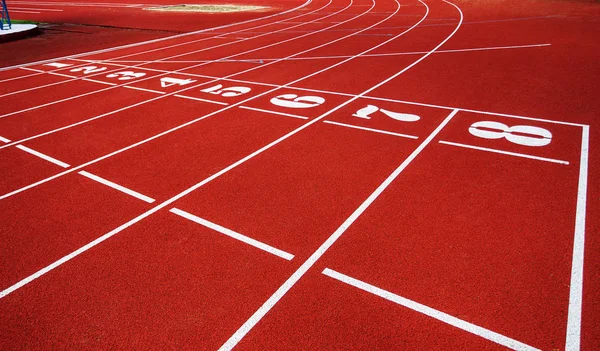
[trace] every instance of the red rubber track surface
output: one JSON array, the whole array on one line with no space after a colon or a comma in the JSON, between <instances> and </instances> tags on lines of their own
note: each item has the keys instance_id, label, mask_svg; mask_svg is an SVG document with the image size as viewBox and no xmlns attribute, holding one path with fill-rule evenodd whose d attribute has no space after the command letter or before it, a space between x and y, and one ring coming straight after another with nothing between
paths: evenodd
<instances>
[{"instance_id":1,"label":"red rubber track surface","mask_svg":"<svg viewBox=\"0 0 600 351\"><path fill-rule=\"evenodd\" d=\"M135 3L21 1L9 2L9 8L41 8L40 13L16 13L13 17L66 25L51 25L39 36L6 44L0 77L0 349L85 349L322 350L379 349L408 350L597 350L600 343L600 209L598 101L600 5L595 1L335 0L243 2L271 6L267 11L231 14L156 14Z\"/></svg>"}]
</instances>

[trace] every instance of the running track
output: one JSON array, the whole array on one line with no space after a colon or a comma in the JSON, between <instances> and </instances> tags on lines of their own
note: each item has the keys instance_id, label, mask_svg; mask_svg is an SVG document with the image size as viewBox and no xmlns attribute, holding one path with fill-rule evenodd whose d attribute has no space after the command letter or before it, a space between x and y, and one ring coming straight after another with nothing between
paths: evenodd
<instances>
[{"instance_id":1,"label":"running track","mask_svg":"<svg viewBox=\"0 0 600 351\"><path fill-rule=\"evenodd\" d=\"M0 284L0 349L314 349L596 350L600 343L598 161L594 147L598 135L595 118L600 110L597 95L599 6L592 2L519 2L520 6L500 6L460 0L310 0L280 3L277 10L221 22L213 27L87 53L73 48L73 55L0 68L0 236Z\"/></svg>"}]
</instances>

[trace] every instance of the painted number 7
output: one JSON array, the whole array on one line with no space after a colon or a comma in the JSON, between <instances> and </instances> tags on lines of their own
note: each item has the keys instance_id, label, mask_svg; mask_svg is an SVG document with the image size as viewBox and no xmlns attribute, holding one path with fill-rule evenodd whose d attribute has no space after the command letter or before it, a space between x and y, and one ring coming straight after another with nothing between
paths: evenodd
<instances>
[{"instance_id":1,"label":"painted number 7","mask_svg":"<svg viewBox=\"0 0 600 351\"><path fill-rule=\"evenodd\" d=\"M417 115L411 114L401 113L385 110L373 105L369 105L357 111L353 116L366 119L371 119L371 115L379 111L389 117L393 119L398 121L411 122L417 121L421 118Z\"/></svg>"}]
</instances>

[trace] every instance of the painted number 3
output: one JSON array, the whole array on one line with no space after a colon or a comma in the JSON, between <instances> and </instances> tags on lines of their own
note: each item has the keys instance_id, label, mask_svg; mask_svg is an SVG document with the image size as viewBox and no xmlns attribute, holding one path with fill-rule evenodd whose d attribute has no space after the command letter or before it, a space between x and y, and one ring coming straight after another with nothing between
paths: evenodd
<instances>
[{"instance_id":1,"label":"painted number 3","mask_svg":"<svg viewBox=\"0 0 600 351\"><path fill-rule=\"evenodd\" d=\"M550 144L552 137L552 133L545 129L539 127L524 125L518 125L510 127L502 123L490 121L481 121L472 124L469 129L470 134L481 138L490 139L499 139L504 138L513 143L526 146L539 147Z\"/></svg>"}]
</instances>

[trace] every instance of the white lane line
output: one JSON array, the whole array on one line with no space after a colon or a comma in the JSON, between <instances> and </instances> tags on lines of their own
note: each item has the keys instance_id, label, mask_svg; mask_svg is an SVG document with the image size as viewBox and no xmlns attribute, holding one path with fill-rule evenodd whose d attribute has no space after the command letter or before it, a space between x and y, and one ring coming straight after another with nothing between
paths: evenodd
<instances>
[{"instance_id":1,"label":"white lane line","mask_svg":"<svg viewBox=\"0 0 600 351\"><path fill-rule=\"evenodd\" d=\"M514 350L534 351L538 349L518 341L484 328L460 319L448 314L382 289L372 285L348 276L330 269L326 268L322 273L327 276L342 282L400 305L455 327Z\"/></svg>"},{"instance_id":2,"label":"white lane line","mask_svg":"<svg viewBox=\"0 0 600 351\"><path fill-rule=\"evenodd\" d=\"M9 12L17 13L34 14L39 14L42 12L32 11L26 11L16 10L12 10Z\"/></svg>"},{"instance_id":3,"label":"white lane line","mask_svg":"<svg viewBox=\"0 0 600 351\"><path fill-rule=\"evenodd\" d=\"M240 25L263 20L270 18L284 15L292 12L297 11L310 4L313 0L306 0L303 4L288 10L269 15L240 22L232 23L216 27L208 28L161 38L144 41L98 50L71 55L59 57L43 60L10 66L0 68L0 71L4 71L27 66L47 63L55 61L74 58L88 55L92 55L124 49L158 42L175 39L177 38L209 32L216 30Z\"/></svg>"},{"instance_id":4,"label":"white lane line","mask_svg":"<svg viewBox=\"0 0 600 351\"><path fill-rule=\"evenodd\" d=\"M221 105L225 106L229 105L228 103L211 100L194 97L189 96L180 94L176 94L173 96L180 98L188 99L198 101L204 102Z\"/></svg>"},{"instance_id":5,"label":"white lane line","mask_svg":"<svg viewBox=\"0 0 600 351\"><path fill-rule=\"evenodd\" d=\"M561 160L549 158L540 157L526 154L517 153L495 149L476 146L465 144L451 142L445 141L439 141L439 143L447 145L472 149L490 152L495 153L508 155L525 158L548 162L569 165L568 161Z\"/></svg>"},{"instance_id":6,"label":"white lane line","mask_svg":"<svg viewBox=\"0 0 600 351\"><path fill-rule=\"evenodd\" d=\"M369 95L364 95L359 97L367 99L420 106L448 110L450 111L456 109L467 112L496 116L527 120L556 124L580 127L587 126L580 123L576 123L525 116L480 110L442 105L395 99L378 97ZM203 78L221 80L231 82L258 85L268 87L274 87L291 89L316 93L321 93L347 97L356 97L359 95L336 91L298 87L290 85L283 85L238 79L230 77L218 77L189 73L185 73L189 76ZM178 73L173 71L145 67L144 70L166 73ZM130 66L111 63L105 63L110 65L119 66L125 68Z\"/></svg>"},{"instance_id":7,"label":"white lane line","mask_svg":"<svg viewBox=\"0 0 600 351\"><path fill-rule=\"evenodd\" d=\"M34 8L23 8L11 7L9 12L13 12L15 10L25 10L42 11L57 12L61 12L64 10L60 9L52 9Z\"/></svg>"},{"instance_id":8,"label":"white lane line","mask_svg":"<svg viewBox=\"0 0 600 351\"><path fill-rule=\"evenodd\" d=\"M56 268L107 240L122 231L157 212L215 179L298 133L354 100L350 99L345 103L341 104L325 113L316 119L312 120L259 149L185 190L105 234L23 279L0 292L0 299L37 279ZM73 168L71 171L82 168L125 151L178 129L226 110L277 90L277 88L262 93L233 105L214 112L159 134L140 142L136 143ZM69 173L69 170L1 196L0 200ZM323 72L342 63L336 64L289 83L290 85ZM428 10L421 20L412 27L394 38L401 36L419 25L427 16L429 12L427 5L420 0ZM364 53L369 52L386 43L387 41L356 55L357 58ZM364 29L365 30L384 22L392 16L389 17ZM391 77L395 77L411 68L414 64L413 64ZM376 85L361 94L365 94L380 86ZM433 49L439 48L445 41ZM414 62L421 62L422 58ZM453 33L446 40L452 37Z\"/></svg>"},{"instance_id":9,"label":"white lane line","mask_svg":"<svg viewBox=\"0 0 600 351\"><path fill-rule=\"evenodd\" d=\"M124 85L123 87L125 88L142 91L154 93L159 94L166 94L165 92L154 90L148 89L132 86Z\"/></svg>"},{"instance_id":10,"label":"white lane line","mask_svg":"<svg viewBox=\"0 0 600 351\"><path fill-rule=\"evenodd\" d=\"M587 193L588 169L589 143L589 127L584 125L582 133L579 176L576 211L574 238L569 303L566 342L565 351L576 351L580 349L581 327L582 304L583 284L584 254L585 240L586 207Z\"/></svg>"},{"instance_id":11,"label":"white lane line","mask_svg":"<svg viewBox=\"0 0 600 351\"><path fill-rule=\"evenodd\" d=\"M119 84L108 82L106 82L89 78L80 78L81 80L86 81L103 84L104 85L108 85L115 86ZM52 74L54 73L49 73ZM79 79L78 77L77 79Z\"/></svg>"},{"instance_id":12,"label":"white lane line","mask_svg":"<svg viewBox=\"0 0 600 351\"><path fill-rule=\"evenodd\" d=\"M147 196L125 187L105 179L98 176L85 171L80 171L79 174L102 184L124 193L143 201L148 203L152 203L156 200Z\"/></svg>"},{"instance_id":13,"label":"white lane line","mask_svg":"<svg viewBox=\"0 0 600 351\"><path fill-rule=\"evenodd\" d=\"M70 167L70 165L66 163L49 156L35 150L29 148L23 145L17 145L16 148L36 156L54 164L55 164L64 168L66 168Z\"/></svg>"},{"instance_id":14,"label":"white lane line","mask_svg":"<svg viewBox=\"0 0 600 351\"><path fill-rule=\"evenodd\" d=\"M285 113L274 111L257 108L245 106L238 106L239 108L244 109L271 114L279 115L289 117L306 120L309 119L308 117L297 115Z\"/></svg>"},{"instance_id":15,"label":"white lane line","mask_svg":"<svg viewBox=\"0 0 600 351\"><path fill-rule=\"evenodd\" d=\"M9 143L12 141L8 139L1 136L0 137L0 141L4 142L5 143Z\"/></svg>"},{"instance_id":16,"label":"white lane line","mask_svg":"<svg viewBox=\"0 0 600 351\"><path fill-rule=\"evenodd\" d=\"M330 236L269 298L221 347L219 351L228 351L233 349L244 337L280 300L307 272L321 257L345 232L380 195L403 171L422 151L441 130L445 127L458 111L454 109L442 122L384 181L376 189Z\"/></svg>"},{"instance_id":17,"label":"white lane line","mask_svg":"<svg viewBox=\"0 0 600 351\"><path fill-rule=\"evenodd\" d=\"M6 114L0 116L2 118L56 104L113 89L137 82L145 81L151 79L155 79L166 74L163 73L155 76L151 76L126 83L77 95L24 109ZM270 44L257 48L249 50L222 58L225 59L237 56L259 50L278 45L304 37L317 34L329 28L325 28L307 34ZM289 56L290 57L299 55L333 43L357 34L358 33L354 33L318 46ZM190 90L213 82L210 81L201 83L167 94L163 95L163 97L176 94L174 93ZM273 61L265 65L259 66L229 75L228 77L237 75L251 71L255 69L263 68L269 65L277 63L279 61ZM75 77L49 71L42 71L25 67L22 67L22 69L45 73L72 78L77 78ZM128 106L128 108L151 102L161 98L162 97L150 99ZM178 72L205 65L206 64L200 64L179 69L173 72ZM191 54L192 52L175 55L170 57L176 57ZM365 13L357 15L353 18L346 21L347 22L362 16ZM91 76L106 74L106 72L100 73ZM282 29L272 33L283 31L286 29ZM95 120L95 116L87 121ZM205 50L205 49L193 51L197 52ZM222 46L231 44L231 43L220 45ZM350 3L346 8L351 7ZM136 67L131 65L129 68ZM257 36L248 39L256 38ZM342 12L343 10L337 11Z\"/></svg>"},{"instance_id":18,"label":"white lane line","mask_svg":"<svg viewBox=\"0 0 600 351\"><path fill-rule=\"evenodd\" d=\"M291 254L249 237L201 218L184 211L177 208L172 208L170 212L194 222L214 230L232 238L242 242L289 261L293 259L294 255Z\"/></svg>"},{"instance_id":19,"label":"white lane line","mask_svg":"<svg viewBox=\"0 0 600 351\"><path fill-rule=\"evenodd\" d=\"M551 46L551 44L532 44L528 45L502 46L489 47L459 49L441 50L435 52L434 54L464 52L470 52L494 50L504 50L509 49L530 48ZM428 51L414 51L412 52L397 52L391 53L369 54L363 55L363 57L377 57L394 56L413 55L426 54ZM315 56L297 57L286 59L290 61L299 60L312 60L350 58L350 55L336 55L334 56ZM170 60L163 63L194 63L209 62L209 60ZM111 63L146 63L152 61L130 60L112 60ZM279 59L277 58L261 58L255 60L269 61ZM238 62L233 60L230 62Z\"/></svg>"},{"instance_id":20,"label":"white lane line","mask_svg":"<svg viewBox=\"0 0 600 351\"><path fill-rule=\"evenodd\" d=\"M157 60L147 61L145 63L128 66L126 67L130 69L152 63L162 62L165 60L175 58L209 50L257 38L284 31L290 28L298 27L300 25L273 31L247 38L244 38L236 42L229 42L222 44L206 47L192 51L186 51L180 54L161 58ZM182 43L172 45L165 47L161 47L140 52L116 57L120 58L140 55L146 53L157 51L161 51L170 48L176 47L210 39L211 38L203 38ZM43 88L47 86L62 84L84 79L86 78L74 76L70 76L71 80L62 81L27 89L27 91ZM81 65L64 68L60 68L52 71L36 71L40 74L46 73L51 74L57 71L70 70ZM174 72L185 70L196 67L202 66L215 61L208 61L204 63L178 69ZM115 69L89 75L83 77L98 76L104 75L115 71ZM157 78L165 74L161 74L156 76L150 76L141 79L137 79L135 82L143 81ZM253 28L265 27L277 23L284 23L287 21L284 20L273 23L268 23ZM240 53L220 59L221 60L244 54L259 49L255 49L247 52ZM314 12L318 12L319 8L308 13L300 15L293 18L306 16ZM111 83L109 85L120 86L126 86L134 82L127 82L119 85ZM250 29L244 29L233 33L248 31ZM278 43L279 44L291 40L296 40L292 38ZM15 91L10 94L22 93L24 91ZM96 63L102 64L103 60L96 60ZM321 8L327 7L331 1ZM55 75L61 75L57 73Z\"/></svg>"},{"instance_id":21,"label":"white lane line","mask_svg":"<svg viewBox=\"0 0 600 351\"><path fill-rule=\"evenodd\" d=\"M370 128L343 123L332 121L326 120L322 122L324 123L331 124L344 127L368 131L395 136L409 138L414 139L418 139L418 137L416 136L411 135L392 132L384 130Z\"/></svg>"}]
</instances>

